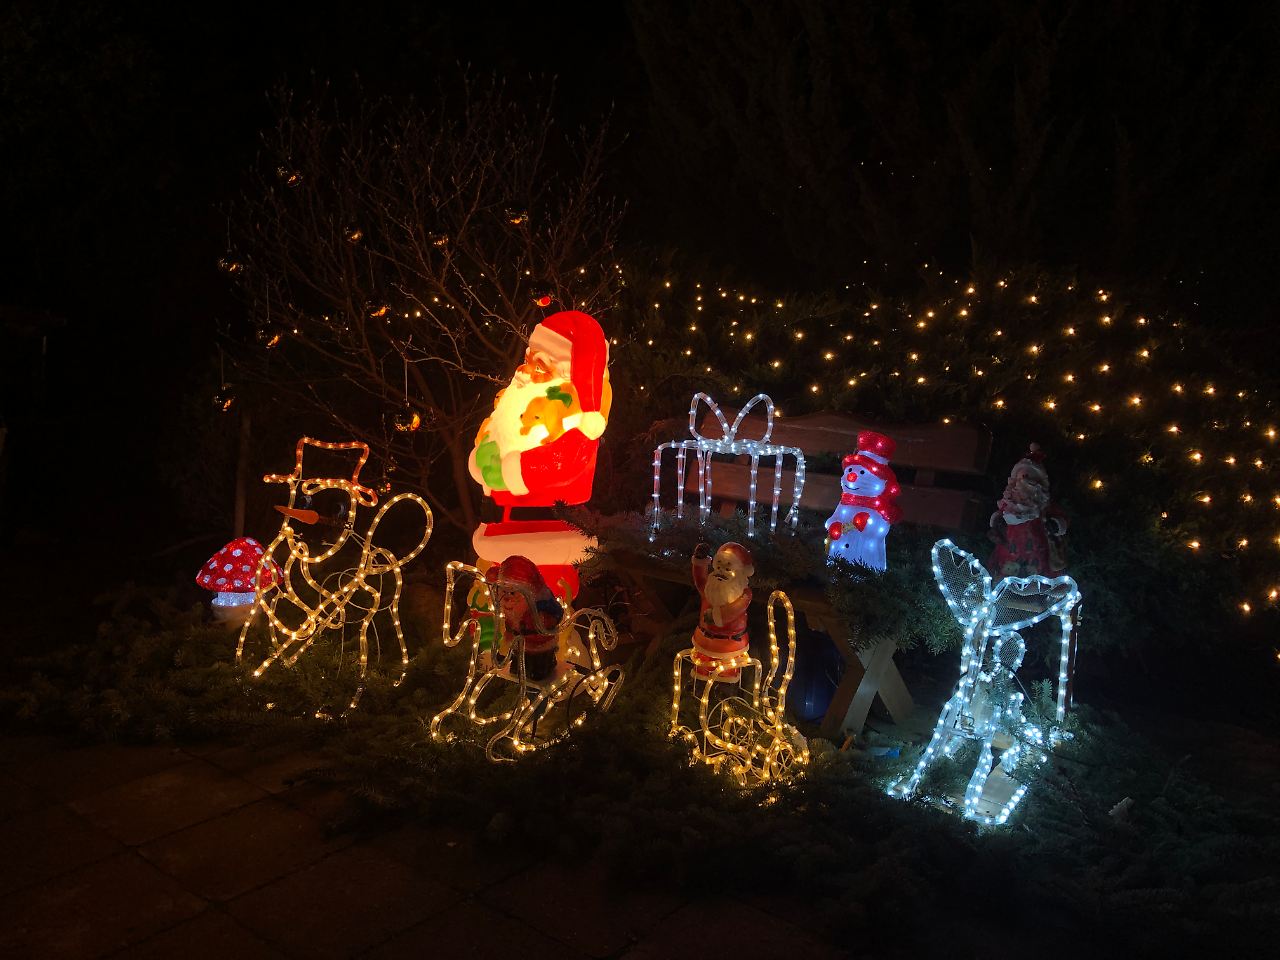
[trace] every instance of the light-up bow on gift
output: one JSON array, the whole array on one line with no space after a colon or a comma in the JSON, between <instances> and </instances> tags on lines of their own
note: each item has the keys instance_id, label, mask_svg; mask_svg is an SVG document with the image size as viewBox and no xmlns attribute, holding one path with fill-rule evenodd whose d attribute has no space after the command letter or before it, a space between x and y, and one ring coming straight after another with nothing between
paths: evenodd
<instances>
[{"instance_id":1,"label":"light-up bow on gift","mask_svg":"<svg viewBox=\"0 0 1280 960\"><path fill-rule=\"evenodd\" d=\"M1065 719L1073 614L1082 599L1074 579L1064 576L1052 579L1040 576L1001 579L993 589L991 576L976 558L944 538L932 547L933 575L950 610L964 631L960 678L954 693L943 707L931 739L910 778L889 789L892 796L909 797L915 793L931 764L941 757L952 757L966 740L979 743L978 760L964 794L964 816L988 824L1004 824L1028 788L1013 775L1020 764L1036 768L1048 758L1044 751L1064 736L1056 725L1048 733L1022 716L1023 697L1015 676L1024 659L1026 646L1019 632L1053 616L1059 619L1061 646L1055 716L1058 723ZM1002 751L997 765L994 752Z\"/></svg>"},{"instance_id":2,"label":"light-up bow on gift","mask_svg":"<svg viewBox=\"0 0 1280 960\"><path fill-rule=\"evenodd\" d=\"M777 527L785 456L792 455L796 464L791 504L786 520L793 527L798 523L798 512L805 479L805 458L801 449L770 443L775 415L774 403L765 393L756 396L740 409L731 425L719 407L707 394L699 392L693 396L689 411L689 438L662 443L654 449L653 470L653 505L650 540L654 541L660 522L660 477L663 450L676 450L677 518L683 518L687 456L691 451L698 461L699 521L704 522L710 513L712 496L712 456L717 454L748 456L750 460L747 502L748 536L754 536L758 466L761 458L774 458L774 477L770 529L773 533ZM765 426L761 436L753 439L739 437L739 431L748 415L759 404L765 404ZM703 403L719 423L721 436L714 438L704 437L697 428L698 408Z\"/></svg>"}]
</instances>

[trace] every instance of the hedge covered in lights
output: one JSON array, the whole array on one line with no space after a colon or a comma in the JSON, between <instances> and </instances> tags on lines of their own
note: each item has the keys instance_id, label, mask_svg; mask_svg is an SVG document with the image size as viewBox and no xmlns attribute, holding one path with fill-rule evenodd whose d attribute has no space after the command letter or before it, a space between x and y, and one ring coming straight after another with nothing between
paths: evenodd
<instances>
[{"instance_id":1,"label":"hedge covered in lights","mask_svg":"<svg viewBox=\"0 0 1280 960\"><path fill-rule=\"evenodd\" d=\"M767 391L788 415L835 409L891 422L985 423L996 439L989 471L994 486L1033 439L1045 446L1055 495L1073 514L1070 567L1086 596L1086 613L1105 622L1103 643L1179 634L1190 639L1228 613L1237 624L1259 624L1280 608L1280 470L1275 378L1266 370L1251 370L1249 352L1222 341L1203 319L1169 315L1132 303L1120 294L1045 273L1010 274L963 281L925 268L917 296L890 300L861 285L830 296L778 297L685 276L674 270L627 274L615 330L628 330L613 344L615 388L646 398L630 418L638 431L660 416L679 417L692 385L732 401ZM616 467L631 475L630 453L622 452Z\"/></svg>"}]
</instances>

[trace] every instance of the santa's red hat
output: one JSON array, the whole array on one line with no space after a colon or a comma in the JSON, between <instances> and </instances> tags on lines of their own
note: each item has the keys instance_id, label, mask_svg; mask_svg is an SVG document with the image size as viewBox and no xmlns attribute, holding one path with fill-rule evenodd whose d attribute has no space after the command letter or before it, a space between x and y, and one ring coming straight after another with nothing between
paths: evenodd
<instances>
[{"instance_id":1,"label":"santa's red hat","mask_svg":"<svg viewBox=\"0 0 1280 960\"><path fill-rule=\"evenodd\" d=\"M1046 487L1050 484L1047 471L1044 465L1045 455L1038 443L1032 442L1029 446L1028 453L1014 466L1012 473L1020 470L1036 482Z\"/></svg>"},{"instance_id":2,"label":"santa's red hat","mask_svg":"<svg viewBox=\"0 0 1280 960\"><path fill-rule=\"evenodd\" d=\"M501 591L504 587L527 591L526 600L531 600L540 618L550 618L544 622L534 621L536 628L540 631L559 622L563 611L537 565L529 558L519 555L511 555L500 563L489 568L485 575L485 580L491 587Z\"/></svg>"},{"instance_id":3,"label":"santa's red hat","mask_svg":"<svg viewBox=\"0 0 1280 960\"><path fill-rule=\"evenodd\" d=\"M743 567L743 573L750 578L755 572L751 553L745 546L736 542L729 542L722 545L716 552L717 556L726 553L734 557Z\"/></svg>"},{"instance_id":4,"label":"santa's red hat","mask_svg":"<svg viewBox=\"0 0 1280 960\"><path fill-rule=\"evenodd\" d=\"M886 482L885 495L896 496L900 491L896 476L889 463L897 444L891 437L870 430L859 432L857 452L845 457L842 462L842 467L845 471L852 466L861 467Z\"/></svg>"},{"instance_id":5,"label":"santa's red hat","mask_svg":"<svg viewBox=\"0 0 1280 960\"><path fill-rule=\"evenodd\" d=\"M546 353L558 364L569 363L569 377L576 391L583 413L577 426L589 439L597 439L605 429L606 421L601 411L605 373L608 363L608 342L598 322L588 314L578 311L563 311L546 318L535 327L529 339L529 348Z\"/></svg>"},{"instance_id":6,"label":"santa's red hat","mask_svg":"<svg viewBox=\"0 0 1280 960\"><path fill-rule=\"evenodd\" d=\"M540 570L532 560L520 555L513 555L490 567L486 573L485 578L490 585L512 585L528 588L536 600L551 593Z\"/></svg>"}]
</instances>

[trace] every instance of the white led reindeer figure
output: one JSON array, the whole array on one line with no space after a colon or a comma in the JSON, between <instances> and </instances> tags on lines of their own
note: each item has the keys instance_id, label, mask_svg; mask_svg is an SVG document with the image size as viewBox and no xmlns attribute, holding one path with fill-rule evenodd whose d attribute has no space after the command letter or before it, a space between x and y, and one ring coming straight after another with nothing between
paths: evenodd
<instances>
[{"instance_id":1,"label":"white led reindeer figure","mask_svg":"<svg viewBox=\"0 0 1280 960\"><path fill-rule=\"evenodd\" d=\"M344 634L348 625L358 625L358 686L346 709L355 709L365 686L371 630L377 643L376 613L388 610L399 646L401 671L395 685L403 681L409 659L398 609L403 586L402 567L423 551L433 530L433 515L426 501L414 493L403 492L381 503L363 535L355 531L357 508L378 506L378 493L359 483L359 473L370 455L369 445L357 441L333 443L302 437L296 445L295 467L289 475L265 475L264 482L286 484L288 491L287 505L275 507L284 517L279 531L264 552L261 565L274 561L281 571L278 584L259 577L252 613L241 630L235 656L240 663L251 627L261 613L266 623L272 651L252 673L256 679L277 660L290 668L327 630ZM403 557L373 542L375 532L390 509L405 500L420 506L425 520L422 537ZM303 455L308 447L329 451L358 451L359 458L350 478L303 477ZM335 519L297 504L298 493L308 499L323 490L338 490L348 495L346 507ZM316 554L293 526L294 522L326 529L331 537Z\"/></svg>"},{"instance_id":2,"label":"white led reindeer figure","mask_svg":"<svg viewBox=\"0 0 1280 960\"><path fill-rule=\"evenodd\" d=\"M992 577L977 559L945 539L933 545L933 573L947 605L964 631L960 679L952 696L944 705L931 738L911 776L888 790L891 796L912 797L930 766L941 757L952 757L965 742L978 743L978 759L964 793L964 816L988 825L1004 824L1028 789L1011 774L1028 756L1035 767L1048 760L1045 751L1065 736L1056 725L1046 732L1022 715L1023 696L1015 676L1025 657L1025 644L1019 631L1056 616L1062 631L1055 718L1060 723L1065 717L1073 610L1082 598L1072 577L1003 578L992 588ZM996 764L995 751L1002 751Z\"/></svg>"},{"instance_id":3,"label":"white led reindeer figure","mask_svg":"<svg viewBox=\"0 0 1280 960\"><path fill-rule=\"evenodd\" d=\"M455 735L443 729L450 717L459 716L478 728L493 728L486 743L486 757L493 762L513 761L525 753L557 743L592 716L609 710L625 676L621 665L603 665L600 651L616 648L618 631L609 617L600 609L584 608L574 612L546 586L536 566L526 558L514 555L482 576L477 568L457 561L448 564L442 627L444 644L451 648L469 635L471 650L465 681L458 696L429 722L432 740L452 740ZM452 628L452 608L456 585L462 577L474 578L481 602L470 607L456 633ZM481 617L493 619L492 641L482 639ZM498 695L481 699L496 680ZM514 706L501 692L515 693Z\"/></svg>"},{"instance_id":4,"label":"white led reindeer figure","mask_svg":"<svg viewBox=\"0 0 1280 960\"><path fill-rule=\"evenodd\" d=\"M806 739L784 719L787 689L794 671L796 650L795 613L789 597L781 591L772 592L767 609L771 665L764 676L762 664L746 650L715 660L708 673L698 668L698 652L694 647L678 652L673 663L673 694L669 737L681 736L692 749L694 758L726 772L744 786L782 782L798 774L810 760ZM688 684L699 708L697 730L680 723L682 692ZM785 668L781 667L775 616L775 606L782 605L787 617L788 649ZM721 675L735 676L737 682L731 686ZM776 688L772 685L781 668L781 674ZM687 660L691 668L685 672L683 665Z\"/></svg>"}]
</instances>

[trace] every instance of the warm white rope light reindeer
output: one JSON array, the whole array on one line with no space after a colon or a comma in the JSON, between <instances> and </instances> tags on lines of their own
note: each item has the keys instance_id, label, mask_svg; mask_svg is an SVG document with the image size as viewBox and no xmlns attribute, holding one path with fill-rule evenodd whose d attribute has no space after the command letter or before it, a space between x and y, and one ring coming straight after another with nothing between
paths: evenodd
<instances>
[{"instance_id":1,"label":"warm white rope light reindeer","mask_svg":"<svg viewBox=\"0 0 1280 960\"><path fill-rule=\"evenodd\" d=\"M524 753L549 746L583 725L591 714L609 710L625 677L622 665L602 665L601 650L614 650L618 639L615 625L603 611L590 607L573 612L563 600L556 599L562 613L558 619L541 612L536 598L526 584L499 579L489 584L474 566L455 561L448 564L442 623L443 642L452 648L468 635L472 647L464 684L458 696L429 722L433 741L454 739L443 727L451 716L461 717L479 729L493 728L486 743L486 758L495 762L515 760ZM525 603L537 634L556 634L562 656L548 676L534 679L528 670L525 635L508 628L502 594L517 594ZM457 582L463 578L472 578L494 620L491 645L484 650L477 610L471 607L456 631L452 630L452 608ZM495 680L506 693L514 687L515 705L501 709L511 701L498 694L479 706L485 692Z\"/></svg>"},{"instance_id":2,"label":"warm white rope light reindeer","mask_svg":"<svg viewBox=\"0 0 1280 960\"><path fill-rule=\"evenodd\" d=\"M951 698L944 704L931 739L910 777L889 789L892 796L909 797L915 793L930 766L941 757L952 757L964 742L978 743L978 759L965 790L963 816L988 825L1004 824L1028 789L1011 775L1027 759L1036 767L1047 759L1045 751L1065 736L1056 725L1046 732L1022 715L1023 693L1016 689L1016 673L1024 660L1026 645L1019 632L1053 616L1059 620L1061 642L1055 715L1059 724L1066 714L1072 614L1082 598L1072 577L1050 577L1004 578L992 587L992 577L976 558L945 539L933 545L933 574L951 612L964 631L960 679ZM994 751L1002 751L997 765Z\"/></svg>"},{"instance_id":3,"label":"warm white rope light reindeer","mask_svg":"<svg viewBox=\"0 0 1280 960\"><path fill-rule=\"evenodd\" d=\"M277 508L284 516L279 532L266 549L260 564L275 560L281 571L279 584L256 589L253 612L240 631L235 660L241 662L250 628L262 613L272 649L252 674L259 678L276 660L291 668L325 631L344 631L349 624L358 624L359 682L347 709L355 709L364 688L368 662L370 629L378 638L374 618L379 611L388 610L401 653L401 670L396 686L403 680L409 659L399 614L399 603L403 587L402 567L421 553L433 532L433 515L427 503L417 494L402 492L382 503L362 535L354 530L357 508L378 506L377 492L359 483L359 475L371 452L367 444L357 441L330 443L303 436L297 443L294 470L289 474L264 476L265 483L284 483L288 489L287 505ZM421 508L425 521L422 537L410 551L402 556L373 543L375 532L392 507L407 500ZM303 477L303 457L307 446L329 451L357 450L360 456L350 478ZM335 519L296 506L299 492L308 498L325 489L346 492L348 501L344 514ZM336 527L336 536L315 555L292 523ZM347 549L344 564L332 563L348 546L358 551L353 562ZM389 576L394 584L389 590L384 581Z\"/></svg>"},{"instance_id":4,"label":"warm white rope light reindeer","mask_svg":"<svg viewBox=\"0 0 1280 960\"><path fill-rule=\"evenodd\" d=\"M716 661L707 677L700 677L694 668L696 651L693 647L678 652L673 663L673 693L669 737L681 736L690 746L696 759L727 772L744 785L765 784L782 781L797 774L810 760L805 738L784 719L787 689L794 671L796 648L795 613L789 597L781 590L772 592L767 609L771 664L766 676L761 662L747 651ZM681 695L686 684L684 664L689 662L688 682L698 702L698 729L680 724ZM772 684L781 667L775 615L778 604L786 611L789 652L776 689ZM724 697L722 688L729 686L720 675L738 675L737 691ZM746 680L748 669L752 676L749 689ZM721 696L712 705L713 693Z\"/></svg>"}]
</instances>

